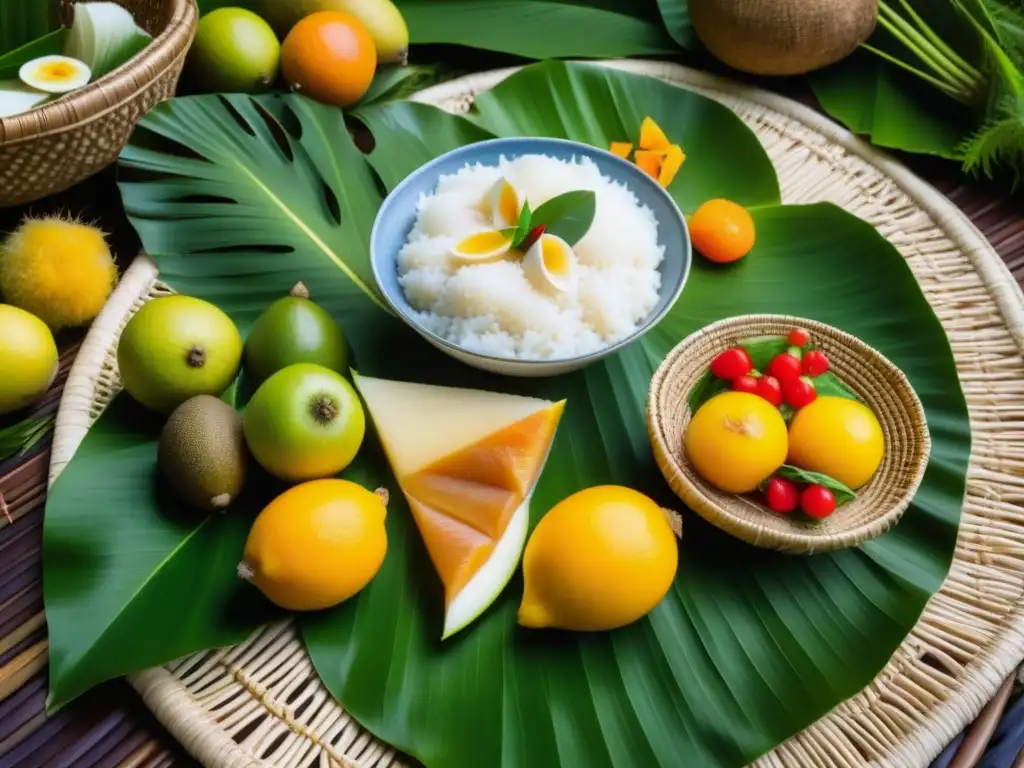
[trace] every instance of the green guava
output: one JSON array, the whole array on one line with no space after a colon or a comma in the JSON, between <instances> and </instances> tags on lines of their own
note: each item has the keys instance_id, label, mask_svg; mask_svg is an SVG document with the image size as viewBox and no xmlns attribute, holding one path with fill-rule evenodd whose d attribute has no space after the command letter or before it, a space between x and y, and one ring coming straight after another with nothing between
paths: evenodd
<instances>
[{"instance_id":1,"label":"green guava","mask_svg":"<svg viewBox=\"0 0 1024 768\"><path fill-rule=\"evenodd\" d=\"M211 303L189 296L175 295L155 299L145 304L126 326L118 343L117 360L125 390L143 406L160 413L168 414L184 401L201 394L220 396L231 384L240 369L243 345L238 329L227 315Z\"/></svg>"},{"instance_id":2,"label":"green guava","mask_svg":"<svg viewBox=\"0 0 1024 768\"><path fill-rule=\"evenodd\" d=\"M278 76L281 53L280 42L269 24L253 12L240 8L220 8L201 17L193 44L188 55L187 66L190 79L202 89L211 92L259 93L270 90Z\"/></svg>"},{"instance_id":3,"label":"green guava","mask_svg":"<svg viewBox=\"0 0 1024 768\"><path fill-rule=\"evenodd\" d=\"M298 363L274 373L254 393L243 413L243 430L250 453L267 472L281 480L295 483L334 476L348 466L358 453L365 435L365 415L359 398L351 384L337 372L316 364Z\"/></svg>"},{"instance_id":4,"label":"green guava","mask_svg":"<svg viewBox=\"0 0 1024 768\"><path fill-rule=\"evenodd\" d=\"M296 363L315 363L345 375L349 372L348 346L340 326L326 310L311 300L304 285L299 282L289 295L273 302L256 321L246 341L244 349L244 364L247 375L258 385L278 371Z\"/></svg>"}]
</instances>

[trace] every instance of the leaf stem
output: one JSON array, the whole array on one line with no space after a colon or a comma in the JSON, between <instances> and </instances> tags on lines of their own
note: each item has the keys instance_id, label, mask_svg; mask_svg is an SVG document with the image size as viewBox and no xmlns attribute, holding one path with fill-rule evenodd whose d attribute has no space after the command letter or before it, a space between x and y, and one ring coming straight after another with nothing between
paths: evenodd
<instances>
[{"instance_id":1,"label":"leaf stem","mask_svg":"<svg viewBox=\"0 0 1024 768\"><path fill-rule=\"evenodd\" d=\"M980 80L982 76L981 72L962 57L937 34L924 20L907 0L898 0L911 20L916 24L922 34L942 53L956 66L976 80ZM886 5L884 0L879 0L880 7Z\"/></svg>"},{"instance_id":2,"label":"leaf stem","mask_svg":"<svg viewBox=\"0 0 1024 768\"><path fill-rule=\"evenodd\" d=\"M960 70L915 28L901 16L886 5L880 3L879 23L917 57L951 85L961 88L966 93L973 94L977 89L978 81L973 79L965 72Z\"/></svg>"},{"instance_id":3,"label":"leaf stem","mask_svg":"<svg viewBox=\"0 0 1024 768\"><path fill-rule=\"evenodd\" d=\"M924 80L952 98L967 105L973 105L975 100L972 94L963 89L956 87L925 72L890 54L864 42L861 47Z\"/></svg>"}]
</instances>

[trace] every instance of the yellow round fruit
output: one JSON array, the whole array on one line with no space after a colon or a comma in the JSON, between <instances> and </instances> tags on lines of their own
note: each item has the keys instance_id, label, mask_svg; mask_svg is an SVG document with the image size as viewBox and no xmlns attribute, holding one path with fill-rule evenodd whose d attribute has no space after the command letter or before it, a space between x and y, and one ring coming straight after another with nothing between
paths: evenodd
<instances>
[{"instance_id":1,"label":"yellow round fruit","mask_svg":"<svg viewBox=\"0 0 1024 768\"><path fill-rule=\"evenodd\" d=\"M715 396L698 408L687 427L684 439L686 452L698 474L709 483L724 492L740 494L753 491L786 461L788 446L786 424L780 412L766 400L751 393L729 391Z\"/></svg>"},{"instance_id":2,"label":"yellow round fruit","mask_svg":"<svg viewBox=\"0 0 1024 768\"><path fill-rule=\"evenodd\" d=\"M26 311L6 304L0 304L0 367L3 371L0 381L0 414L6 414L30 405L43 396L54 379L58 366L58 352L52 332L43 321Z\"/></svg>"},{"instance_id":3,"label":"yellow round fruit","mask_svg":"<svg viewBox=\"0 0 1024 768\"><path fill-rule=\"evenodd\" d=\"M269 599L280 607L294 611L320 610L339 604L361 591L374 577L383 563L388 548L385 524L387 491L371 492L353 482L337 479L322 479L297 485L277 497L258 516L248 536L243 559L238 568L239 575L253 584Z\"/></svg>"},{"instance_id":4,"label":"yellow round fruit","mask_svg":"<svg viewBox=\"0 0 1024 768\"><path fill-rule=\"evenodd\" d=\"M873 412L860 402L840 397L822 396L798 411L790 425L788 463L812 471L828 475L854 490L868 482L877 470L883 458L885 448L882 428Z\"/></svg>"},{"instance_id":5,"label":"yellow round fruit","mask_svg":"<svg viewBox=\"0 0 1024 768\"><path fill-rule=\"evenodd\" d=\"M634 490L619 486L597 486L578 492L559 503L541 520L526 546L523 563L524 593L517 618L522 626L537 628L547 627L579 631L602 631L624 626L644 616L662 600L674 581L678 563L678 544L663 510L650 498Z\"/></svg>"}]
</instances>

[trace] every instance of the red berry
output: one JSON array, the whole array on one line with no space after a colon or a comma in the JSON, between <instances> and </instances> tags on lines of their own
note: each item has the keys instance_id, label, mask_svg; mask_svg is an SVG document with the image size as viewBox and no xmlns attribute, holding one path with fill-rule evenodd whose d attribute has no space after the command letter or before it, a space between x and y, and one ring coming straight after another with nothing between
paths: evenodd
<instances>
[{"instance_id":1,"label":"red berry","mask_svg":"<svg viewBox=\"0 0 1024 768\"><path fill-rule=\"evenodd\" d=\"M821 485L809 485L802 493L800 497L800 505L804 513L813 518L819 519L827 517L835 510L836 502L833 493L827 488Z\"/></svg>"},{"instance_id":2,"label":"red berry","mask_svg":"<svg viewBox=\"0 0 1024 768\"><path fill-rule=\"evenodd\" d=\"M748 375L744 375L739 377L738 377L732 381L732 390L740 392L745 392L753 394L757 394L758 384L758 378Z\"/></svg>"},{"instance_id":3,"label":"red berry","mask_svg":"<svg viewBox=\"0 0 1024 768\"><path fill-rule=\"evenodd\" d=\"M788 351L775 356L769 364L766 372L781 381L798 378L801 374L800 349L792 346Z\"/></svg>"},{"instance_id":4,"label":"red berry","mask_svg":"<svg viewBox=\"0 0 1024 768\"><path fill-rule=\"evenodd\" d=\"M830 366L829 361L825 353L819 350L812 350L805 353L802 359L801 364L802 373L807 376L814 377L820 376L828 371Z\"/></svg>"},{"instance_id":5,"label":"red berry","mask_svg":"<svg viewBox=\"0 0 1024 768\"><path fill-rule=\"evenodd\" d=\"M772 477L766 488L766 498L768 507L774 512L781 514L789 513L796 509L799 503L800 493L795 483L783 477Z\"/></svg>"},{"instance_id":6,"label":"red berry","mask_svg":"<svg viewBox=\"0 0 1024 768\"><path fill-rule=\"evenodd\" d=\"M808 344L811 336L808 331L804 329L796 328L789 332L787 339L787 343L791 346L802 348Z\"/></svg>"},{"instance_id":7,"label":"red berry","mask_svg":"<svg viewBox=\"0 0 1024 768\"><path fill-rule=\"evenodd\" d=\"M766 375L757 379L757 386L755 394L777 407L782 404L783 399L781 386L779 382L774 376Z\"/></svg>"},{"instance_id":8,"label":"red berry","mask_svg":"<svg viewBox=\"0 0 1024 768\"><path fill-rule=\"evenodd\" d=\"M710 368L713 375L719 378L731 381L750 372L753 368L752 360L746 350L742 347L733 347L719 354L711 363Z\"/></svg>"},{"instance_id":9,"label":"red berry","mask_svg":"<svg viewBox=\"0 0 1024 768\"><path fill-rule=\"evenodd\" d=\"M816 399L817 395L815 387L810 378L805 376L794 379L790 379L782 381L782 389L785 402L794 409L798 409L810 404Z\"/></svg>"}]
</instances>

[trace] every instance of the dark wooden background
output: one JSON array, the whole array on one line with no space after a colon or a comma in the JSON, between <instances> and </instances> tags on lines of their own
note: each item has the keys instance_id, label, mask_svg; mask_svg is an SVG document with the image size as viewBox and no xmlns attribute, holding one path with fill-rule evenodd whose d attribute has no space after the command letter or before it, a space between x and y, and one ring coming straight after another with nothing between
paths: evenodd
<instances>
[{"instance_id":1,"label":"dark wooden background","mask_svg":"<svg viewBox=\"0 0 1024 768\"><path fill-rule=\"evenodd\" d=\"M48 719L44 713L47 684L47 634L43 610L40 553L49 449L47 439L27 455L0 463L0 490L7 503L13 522L9 524L0 514L0 768L55 766L59 768L105 768L116 766L147 768L196 765L154 719L125 681L104 684ZM992 242L1020 284L1024 281L1024 196L1012 194L1008 185L964 179L955 165L923 158L901 158L960 207ZM14 228L25 213L44 214L63 212L100 224L109 235L120 265L124 268L138 251L138 243L121 210L112 172L108 171L61 196L18 210L0 210L0 234ZM56 411L62 383L84 333L68 331L58 338L62 353L62 374L38 410L39 414ZM958 761L961 766L974 765L974 758Z\"/></svg>"}]
</instances>

